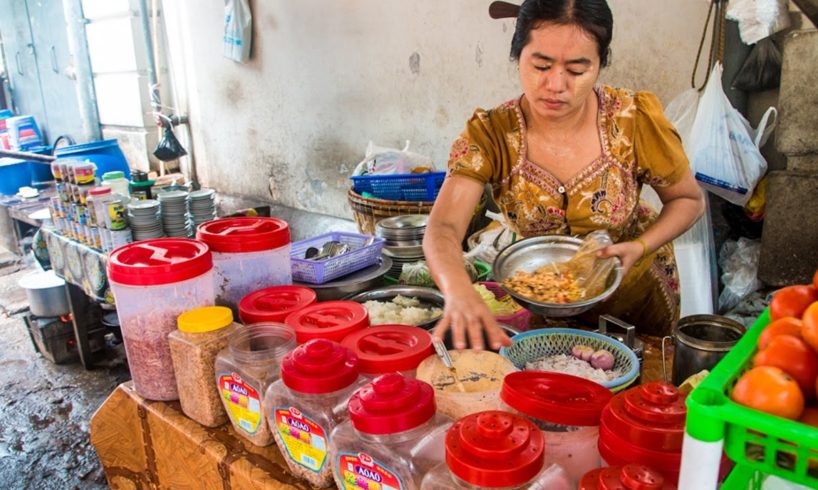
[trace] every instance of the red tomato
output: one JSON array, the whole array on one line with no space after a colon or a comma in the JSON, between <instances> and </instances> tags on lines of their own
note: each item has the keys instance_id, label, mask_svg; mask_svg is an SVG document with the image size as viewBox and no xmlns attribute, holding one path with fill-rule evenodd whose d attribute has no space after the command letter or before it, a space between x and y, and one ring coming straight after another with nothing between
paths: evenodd
<instances>
[{"instance_id":1,"label":"red tomato","mask_svg":"<svg viewBox=\"0 0 818 490\"><path fill-rule=\"evenodd\" d=\"M770 323L762 332L758 340L757 345L759 350L764 349L774 337L781 335L791 335L800 338L802 337L802 322L799 318L791 317L784 317Z\"/></svg>"},{"instance_id":2,"label":"red tomato","mask_svg":"<svg viewBox=\"0 0 818 490\"><path fill-rule=\"evenodd\" d=\"M799 419L804 410L804 399L797 382L785 372L778 368L769 366L758 366L748 371L741 376L733 389L731 396L732 400L739 404L767 413L781 417L795 420Z\"/></svg>"},{"instance_id":3,"label":"red tomato","mask_svg":"<svg viewBox=\"0 0 818 490\"><path fill-rule=\"evenodd\" d=\"M803 338L814 350L818 351L818 303L814 303L807 308L802 317L802 327L801 334Z\"/></svg>"},{"instance_id":4,"label":"red tomato","mask_svg":"<svg viewBox=\"0 0 818 490\"><path fill-rule=\"evenodd\" d=\"M800 318L809 305L818 300L818 290L811 285L798 285L783 288L774 294L770 306L770 315L772 320L776 320L788 316Z\"/></svg>"},{"instance_id":5,"label":"red tomato","mask_svg":"<svg viewBox=\"0 0 818 490\"><path fill-rule=\"evenodd\" d=\"M802 339L789 335L778 335L770 340L766 348L760 351L754 358L754 366L773 366L781 369L795 379L807 399L815 398L816 381L818 377L818 355Z\"/></svg>"},{"instance_id":6,"label":"red tomato","mask_svg":"<svg viewBox=\"0 0 818 490\"><path fill-rule=\"evenodd\" d=\"M818 271L817 269L813 278L813 287L817 289L818 289Z\"/></svg>"},{"instance_id":7,"label":"red tomato","mask_svg":"<svg viewBox=\"0 0 818 490\"><path fill-rule=\"evenodd\" d=\"M809 407L805 409L800 418L799 421L805 424L818 428L818 408L814 407Z\"/></svg>"}]
</instances>

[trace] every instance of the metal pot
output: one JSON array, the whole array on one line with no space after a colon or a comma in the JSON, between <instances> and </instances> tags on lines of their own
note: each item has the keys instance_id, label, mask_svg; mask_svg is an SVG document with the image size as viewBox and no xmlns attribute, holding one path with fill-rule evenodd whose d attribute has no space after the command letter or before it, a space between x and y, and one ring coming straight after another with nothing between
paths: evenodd
<instances>
[{"instance_id":1,"label":"metal pot","mask_svg":"<svg viewBox=\"0 0 818 490\"><path fill-rule=\"evenodd\" d=\"M65 289L65 281L55 275L53 271L35 272L27 275L20 279L19 286L25 290L30 307L30 312L37 317L57 317L67 314L70 310Z\"/></svg>"},{"instance_id":2,"label":"metal pot","mask_svg":"<svg viewBox=\"0 0 818 490\"><path fill-rule=\"evenodd\" d=\"M679 385L690 376L704 370L711 370L737 342L745 332L746 328L734 320L718 315L692 315L680 319L674 332L674 341L673 384Z\"/></svg>"}]
</instances>

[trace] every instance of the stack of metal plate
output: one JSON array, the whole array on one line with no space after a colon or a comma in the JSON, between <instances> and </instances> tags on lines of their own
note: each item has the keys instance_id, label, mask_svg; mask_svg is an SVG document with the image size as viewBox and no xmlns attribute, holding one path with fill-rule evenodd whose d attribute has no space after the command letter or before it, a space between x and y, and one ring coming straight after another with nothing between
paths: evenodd
<instances>
[{"instance_id":1,"label":"stack of metal plate","mask_svg":"<svg viewBox=\"0 0 818 490\"><path fill-rule=\"evenodd\" d=\"M189 193L189 210L191 218L194 231L198 225L216 218L215 190L211 189L203 189Z\"/></svg>"},{"instance_id":2,"label":"stack of metal plate","mask_svg":"<svg viewBox=\"0 0 818 490\"><path fill-rule=\"evenodd\" d=\"M376 234L386 240L383 248L382 253L392 259L393 263L388 275L395 278L399 278L404 264L413 263L424 260L422 242L428 217L427 215L401 215L380 220L376 225Z\"/></svg>"},{"instance_id":3,"label":"stack of metal plate","mask_svg":"<svg viewBox=\"0 0 818 490\"><path fill-rule=\"evenodd\" d=\"M129 224L131 228L134 241L138 241L164 237L160 212L160 205L159 201L153 200L132 200L127 206L127 216Z\"/></svg>"},{"instance_id":4,"label":"stack of metal plate","mask_svg":"<svg viewBox=\"0 0 818 490\"><path fill-rule=\"evenodd\" d=\"M188 214L188 201L189 193L181 190L174 190L158 193L158 199L161 204L161 211L165 234L169 237L188 237L192 236L192 229Z\"/></svg>"}]
</instances>

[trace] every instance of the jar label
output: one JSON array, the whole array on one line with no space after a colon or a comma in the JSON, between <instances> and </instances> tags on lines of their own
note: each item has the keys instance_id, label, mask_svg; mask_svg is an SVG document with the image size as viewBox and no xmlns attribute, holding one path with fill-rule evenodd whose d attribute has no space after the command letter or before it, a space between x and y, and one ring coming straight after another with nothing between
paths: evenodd
<instances>
[{"instance_id":1,"label":"jar label","mask_svg":"<svg viewBox=\"0 0 818 490\"><path fill-rule=\"evenodd\" d=\"M290 460L316 473L321 471L327 456L327 432L319 425L294 407L276 407L274 411L275 419L275 428L283 442Z\"/></svg>"},{"instance_id":2,"label":"jar label","mask_svg":"<svg viewBox=\"0 0 818 490\"><path fill-rule=\"evenodd\" d=\"M234 425L250 435L254 435L259 429L262 419L262 413L259 396L257 390L244 382L237 373L221 374L219 378L219 386L226 410Z\"/></svg>"},{"instance_id":3,"label":"jar label","mask_svg":"<svg viewBox=\"0 0 818 490\"><path fill-rule=\"evenodd\" d=\"M402 489L403 487L399 478L390 470L379 463L366 453L353 453L341 452L338 459L338 468L344 490Z\"/></svg>"}]
</instances>

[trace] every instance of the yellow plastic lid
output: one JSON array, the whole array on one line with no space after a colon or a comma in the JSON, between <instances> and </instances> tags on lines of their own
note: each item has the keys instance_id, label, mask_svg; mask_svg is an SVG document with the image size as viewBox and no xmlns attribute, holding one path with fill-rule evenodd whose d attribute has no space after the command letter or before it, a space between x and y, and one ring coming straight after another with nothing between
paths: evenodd
<instances>
[{"instance_id":1,"label":"yellow plastic lid","mask_svg":"<svg viewBox=\"0 0 818 490\"><path fill-rule=\"evenodd\" d=\"M207 307L202 307L188 311L180 315L177 320L178 329L183 332L190 333L204 333L220 329L228 326L233 323L233 315L230 308L221 306L209 306Z\"/></svg>"}]
</instances>

